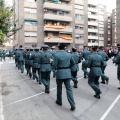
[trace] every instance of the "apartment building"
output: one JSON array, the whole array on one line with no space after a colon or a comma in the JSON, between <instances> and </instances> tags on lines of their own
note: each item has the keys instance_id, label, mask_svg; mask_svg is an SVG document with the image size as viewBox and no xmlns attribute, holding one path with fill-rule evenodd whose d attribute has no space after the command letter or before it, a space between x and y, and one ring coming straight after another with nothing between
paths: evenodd
<instances>
[{"instance_id":1,"label":"apartment building","mask_svg":"<svg viewBox=\"0 0 120 120\"><path fill-rule=\"evenodd\" d=\"M111 42L112 44L110 45L115 46L117 45L117 39L116 26L116 9L113 9L112 12L112 41Z\"/></svg>"},{"instance_id":2,"label":"apartment building","mask_svg":"<svg viewBox=\"0 0 120 120\"><path fill-rule=\"evenodd\" d=\"M106 7L103 5L99 5L96 0L14 0L15 14L15 19L18 19L18 24L24 24L24 27L19 31L17 33L14 38L14 46L17 47L20 45L27 46L31 46L35 47L36 46L40 46L45 43L45 44L49 44L50 46L55 45L60 42L63 42L68 44L68 46L72 46L81 47L85 45L91 46L94 45L106 45L104 41L105 41L105 29L104 31L105 26L104 23L105 19Z\"/></svg>"},{"instance_id":3,"label":"apartment building","mask_svg":"<svg viewBox=\"0 0 120 120\"><path fill-rule=\"evenodd\" d=\"M117 34L116 39L117 44L120 44L120 0L117 0L116 7L116 36Z\"/></svg>"}]
</instances>

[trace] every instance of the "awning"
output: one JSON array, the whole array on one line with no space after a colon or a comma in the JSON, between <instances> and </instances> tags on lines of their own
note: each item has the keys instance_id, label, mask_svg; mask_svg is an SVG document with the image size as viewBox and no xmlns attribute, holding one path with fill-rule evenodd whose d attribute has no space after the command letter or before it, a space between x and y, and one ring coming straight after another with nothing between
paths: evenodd
<instances>
[{"instance_id":1,"label":"awning","mask_svg":"<svg viewBox=\"0 0 120 120\"><path fill-rule=\"evenodd\" d=\"M25 18L24 21L36 22L38 22L38 20L30 19L29 18Z\"/></svg>"}]
</instances>

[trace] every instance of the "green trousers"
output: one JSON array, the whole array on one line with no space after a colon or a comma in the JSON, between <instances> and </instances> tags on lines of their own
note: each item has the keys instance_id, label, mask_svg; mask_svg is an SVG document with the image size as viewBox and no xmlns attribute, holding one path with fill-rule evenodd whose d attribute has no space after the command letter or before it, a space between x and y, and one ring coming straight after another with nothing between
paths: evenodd
<instances>
[{"instance_id":1,"label":"green trousers","mask_svg":"<svg viewBox=\"0 0 120 120\"><path fill-rule=\"evenodd\" d=\"M75 107L75 104L73 95L72 88L70 84L70 79L58 79L56 80L57 84L57 101L61 103L62 103L62 86L63 82L66 88L66 92L68 101L71 107Z\"/></svg>"},{"instance_id":2,"label":"green trousers","mask_svg":"<svg viewBox=\"0 0 120 120\"><path fill-rule=\"evenodd\" d=\"M92 88L95 92L96 93L100 90L99 83L99 77L101 76L91 76L89 75L88 79L88 83Z\"/></svg>"}]
</instances>

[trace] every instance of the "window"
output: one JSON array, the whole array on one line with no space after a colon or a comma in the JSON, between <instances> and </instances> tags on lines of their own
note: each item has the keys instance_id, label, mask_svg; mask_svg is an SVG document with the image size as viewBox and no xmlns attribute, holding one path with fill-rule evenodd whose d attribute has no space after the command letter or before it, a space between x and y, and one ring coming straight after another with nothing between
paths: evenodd
<instances>
[{"instance_id":1,"label":"window","mask_svg":"<svg viewBox=\"0 0 120 120\"><path fill-rule=\"evenodd\" d=\"M84 28L84 26L82 25L75 25L75 29L78 29L83 30Z\"/></svg>"},{"instance_id":2,"label":"window","mask_svg":"<svg viewBox=\"0 0 120 120\"><path fill-rule=\"evenodd\" d=\"M37 37L37 32L25 32L25 37Z\"/></svg>"},{"instance_id":3,"label":"window","mask_svg":"<svg viewBox=\"0 0 120 120\"><path fill-rule=\"evenodd\" d=\"M78 35L75 35L75 39L80 40L80 39L84 39L84 35L82 34Z\"/></svg>"},{"instance_id":4,"label":"window","mask_svg":"<svg viewBox=\"0 0 120 120\"><path fill-rule=\"evenodd\" d=\"M30 14L36 14L37 12L37 10L36 9L24 8L24 12Z\"/></svg>"},{"instance_id":5,"label":"window","mask_svg":"<svg viewBox=\"0 0 120 120\"><path fill-rule=\"evenodd\" d=\"M83 20L84 18L84 16L80 14L75 14L75 18L79 20Z\"/></svg>"},{"instance_id":6,"label":"window","mask_svg":"<svg viewBox=\"0 0 120 120\"><path fill-rule=\"evenodd\" d=\"M103 8L99 8L99 10L100 12L104 12L104 9Z\"/></svg>"},{"instance_id":7,"label":"window","mask_svg":"<svg viewBox=\"0 0 120 120\"><path fill-rule=\"evenodd\" d=\"M37 22L31 22L25 21L25 23L24 24L28 26L37 26Z\"/></svg>"},{"instance_id":8,"label":"window","mask_svg":"<svg viewBox=\"0 0 120 120\"><path fill-rule=\"evenodd\" d=\"M75 5L75 9L83 10L83 6L79 5Z\"/></svg>"},{"instance_id":9,"label":"window","mask_svg":"<svg viewBox=\"0 0 120 120\"><path fill-rule=\"evenodd\" d=\"M99 34L99 37L104 37L104 34Z\"/></svg>"}]
</instances>

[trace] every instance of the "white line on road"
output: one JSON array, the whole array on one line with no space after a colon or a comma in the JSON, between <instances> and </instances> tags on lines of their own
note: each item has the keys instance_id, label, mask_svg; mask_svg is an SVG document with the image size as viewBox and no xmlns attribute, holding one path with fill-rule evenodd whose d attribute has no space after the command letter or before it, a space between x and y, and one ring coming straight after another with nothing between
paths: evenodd
<instances>
[{"instance_id":1,"label":"white line on road","mask_svg":"<svg viewBox=\"0 0 120 120\"><path fill-rule=\"evenodd\" d=\"M108 114L112 109L120 98L120 93L118 96L111 105L104 114L100 119L100 120L104 120Z\"/></svg>"},{"instance_id":2,"label":"white line on road","mask_svg":"<svg viewBox=\"0 0 120 120\"><path fill-rule=\"evenodd\" d=\"M27 100L40 95L45 93L46 92L42 92L40 93L39 93L29 97L16 101L9 104L7 104L4 106L2 107L6 107L14 104L17 103ZM55 87L51 89L49 90L52 91L56 89L58 87ZM79 80L83 78L82 76L81 78L77 79Z\"/></svg>"},{"instance_id":3,"label":"white line on road","mask_svg":"<svg viewBox=\"0 0 120 120\"><path fill-rule=\"evenodd\" d=\"M0 75L0 120L4 120L3 109L2 94L2 93L1 90L2 92L1 79L1 73ZM0 65L0 74L1 72L1 63Z\"/></svg>"}]
</instances>

